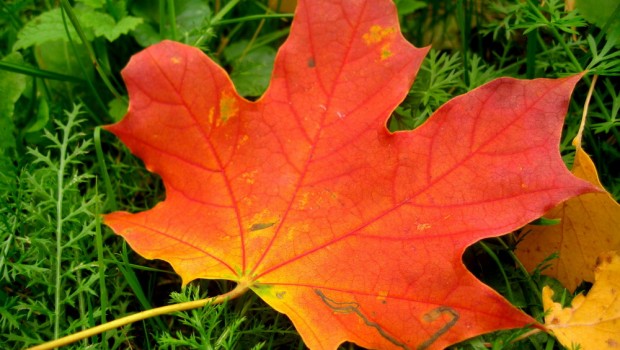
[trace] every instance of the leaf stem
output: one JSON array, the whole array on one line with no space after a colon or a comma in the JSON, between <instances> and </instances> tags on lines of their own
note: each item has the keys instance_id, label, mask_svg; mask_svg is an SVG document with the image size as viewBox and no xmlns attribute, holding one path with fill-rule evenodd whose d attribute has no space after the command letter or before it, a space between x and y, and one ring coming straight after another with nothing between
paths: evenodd
<instances>
[{"instance_id":1,"label":"leaf stem","mask_svg":"<svg viewBox=\"0 0 620 350\"><path fill-rule=\"evenodd\" d=\"M213 297L177 304L160 307L144 311L105 323L100 325L71 335L29 348L29 350L48 350L67 345L86 338L139 321L158 316L174 312L183 311L199 308L211 304L221 304L225 302L236 298L242 295L249 290L249 284L243 281L238 283L234 289L227 293Z\"/></svg>"},{"instance_id":2,"label":"leaf stem","mask_svg":"<svg viewBox=\"0 0 620 350\"><path fill-rule=\"evenodd\" d=\"M293 14L260 14L258 15L251 15L237 18L222 20L213 23L213 26L224 25L244 22L256 20L273 19L289 19L293 18Z\"/></svg>"},{"instance_id":3,"label":"leaf stem","mask_svg":"<svg viewBox=\"0 0 620 350\"><path fill-rule=\"evenodd\" d=\"M101 218L100 207L101 201L98 192L98 188L96 185L95 189L96 193L95 216L95 239L97 251L97 260L99 272L99 284L101 308L100 320L103 324L106 320L106 314L108 310L109 302L108 293L105 282L106 276L106 264L104 261L104 257L103 236L101 226ZM102 342L107 345L105 341Z\"/></svg>"},{"instance_id":4,"label":"leaf stem","mask_svg":"<svg viewBox=\"0 0 620 350\"><path fill-rule=\"evenodd\" d=\"M116 204L115 192L111 183L110 176L109 176L101 143L101 139L100 135L101 127L97 126L94 130L94 142L97 158L99 164L101 176L103 180L105 186L106 192L106 198L104 202L104 210L109 210L113 211L116 210L117 205Z\"/></svg>"},{"instance_id":5,"label":"leaf stem","mask_svg":"<svg viewBox=\"0 0 620 350\"><path fill-rule=\"evenodd\" d=\"M513 304L515 301L514 295L511 286L510 281L505 271L502 266L502 264L499 258L487 244L480 240L479 244L488 255L497 265L501 274L502 274L506 286L506 290L508 299Z\"/></svg>"},{"instance_id":6,"label":"leaf stem","mask_svg":"<svg viewBox=\"0 0 620 350\"><path fill-rule=\"evenodd\" d=\"M221 21L224 16L229 12L238 4L240 0L233 0L228 3L222 8L216 14L211 20L211 24L213 25L217 25L219 21Z\"/></svg>"},{"instance_id":7,"label":"leaf stem","mask_svg":"<svg viewBox=\"0 0 620 350\"><path fill-rule=\"evenodd\" d=\"M583 133L585 127L587 116L588 111L590 103L598 77L598 75L594 75L585 101L581 121L580 126L577 134L571 143L577 148L581 148L581 144Z\"/></svg>"},{"instance_id":8,"label":"leaf stem","mask_svg":"<svg viewBox=\"0 0 620 350\"><path fill-rule=\"evenodd\" d=\"M176 20L175 5L174 0L167 0L167 4L168 24L170 27L170 36L171 40L176 41L178 40L178 33Z\"/></svg>"},{"instance_id":9,"label":"leaf stem","mask_svg":"<svg viewBox=\"0 0 620 350\"><path fill-rule=\"evenodd\" d=\"M471 30L471 16L469 6L469 1L467 4L463 4L464 0L459 0L457 3L457 19L459 27L461 34L461 45L463 64L463 79L466 86L470 86L469 67L468 52L469 38Z\"/></svg>"},{"instance_id":10,"label":"leaf stem","mask_svg":"<svg viewBox=\"0 0 620 350\"><path fill-rule=\"evenodd\" d=\"M114 86L108 77L108 72L104 71L103 67L100 63L90 42L88 41L80 23L71 6L67 0L59 0L64 13L66 14L79 36L95 69L98 73L103 82L110 92L117 98L123 98L122 96ZM101 99L93 86L93 88L96 96L100 101ZM73 44L67 30L67 34L69 37L69 41ZM91 85L90 79L86 78L86 79ZM104 109L105 111L105 104L103 104ZM78 62L82 62L79 59Z\"/></svg>"},{"instance_id":11,"label":"leaf stem","mask_svg":"<svg viewBox=\"0 0 620 350\"><path fill-rule=\"evenodd\" d=\"M166 1L168 0L159 0L158 5L159 5L158 9L159 17L159 33L162 38L166 38L167 37L166 32L166 21L165 17L166 11Z\"/></svg>"},{"instance_id":12,"label":"leaf stem","mask_svg":"<svg viewBox=\"0 0 620 350\"><path fill-rule=\"evenodd\" d=\"M55 80L76 82L77 83L81 83L85 81L84 79L51 71L44 70L10 62L0 61L0 70L4 70L35 77Z\"/></svg>"},{"instance_id":13,"label":"leaf stem","mask_svg":"<svg viewBox=\"0 0 620 350\"><path fill-rule=\"evenodd\" d=\"M531 275L525 267L518 258L514 252L500 237L496 237L496 241L503 247L513 260L523 275L527 284L532 291L536 293L537 300L541 300L541 289L532 279ZM537 306L532 306L532 313L535 318L537 318L543 313Z\"/></svg>"},{"instance_id":14,"label":"leaf stem","mask_svg":"<svg viewBox=\"0 0 620 350\"><path fill-rule=\"evenodd\" d=\"M538 37L537 28L527 33L526 63L526 75L527 79L534 79L536 72L536 60L538 47L537 42L537 35Z\"/></svg>"}]
</instances>

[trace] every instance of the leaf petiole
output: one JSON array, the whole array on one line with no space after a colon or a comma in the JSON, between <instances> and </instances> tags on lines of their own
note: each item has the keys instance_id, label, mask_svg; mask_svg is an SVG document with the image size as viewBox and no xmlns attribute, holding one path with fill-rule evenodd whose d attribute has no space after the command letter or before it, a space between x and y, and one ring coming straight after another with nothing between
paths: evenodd
<instances>
[{"instance_id":1,"label":"leaf petiole","mask_svg":"<svg viewBox=\"0 0 620 350\"><path fill-rule=\"evenodd\" d=\"M56 348L70 344L89 337L139 321L158 316L175 312L196 309L208 305L221 304L225 302L236 298L242 295L249 290L249 284L245 281L240 281L234 289L229 292L217 296L188 302L160 307L144 311L128 316L105 323L52 341L29 348L29 350L47 350Z\"/></svg>"}]
</instances>

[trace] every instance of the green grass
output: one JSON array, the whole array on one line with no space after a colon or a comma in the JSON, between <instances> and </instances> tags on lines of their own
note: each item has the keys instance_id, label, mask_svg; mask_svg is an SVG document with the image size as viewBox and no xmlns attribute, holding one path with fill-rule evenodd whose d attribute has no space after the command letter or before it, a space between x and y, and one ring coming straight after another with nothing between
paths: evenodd
<instances>
[{"instance_id":1,"label":"green grass","mask_svg":"<svg viewBox=\"0 0 620 350\"><path fill-rule=\"evenodd\" d=\"M165 197L160 179L146 170L115 137L98 127L119 120L127 107L127 97L119 73L132 54L163 39L177 40L200 48L230 71L245 97L257 98L267 85L274 54L288 33L292 15L274 12L259 0L60 1L10 0L0 4L0 349L15 349L31 346L136 312L175 302L192 300L229 291L233 287L229 282L195 281L182 290L180 280L165 262L144 260L101 223L100 214L115 210L140 211L151 207ZM619 134L620 96L616 90L620 64L619 43L610 40L604 29L589 23L577 12L564 12L564 1L494 1L492 6L473 0L397 1L404 35L417 46L433 45L409 94L388 122L391 130L410 129L420 125L442 103L501 75L527 78L564 76L590 70L573 95L560 149L568 166L574 150L570 142L577 132L585 98L594 73L599 75L584 137L585 149L594 159L603 183L616 199L620 198L620 181L611 170L620 167ZM123 349L127 348L150 349L301 349L305 347L287 318L271 309L251 293L231 302L147 320L75 343L69 348ZM473 272L514 304L540 320L543 314L539 295L543 284L552 284L567 303L573 295L538 271L528 274L513 256L514 238L510 235L475 244L463 258ZM550 335L539 333L513 344L509 343L527 330L510 330L482 336L454 347L468 349L562 349ZM45 29L34 23L47 22Z\"/></svg>"}]
</instances>

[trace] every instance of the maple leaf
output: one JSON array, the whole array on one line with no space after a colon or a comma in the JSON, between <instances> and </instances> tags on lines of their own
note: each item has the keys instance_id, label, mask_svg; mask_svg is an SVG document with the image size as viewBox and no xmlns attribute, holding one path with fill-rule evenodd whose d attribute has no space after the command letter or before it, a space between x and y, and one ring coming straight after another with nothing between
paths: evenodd
<instances>
[{"instance_id":1,"label":"maple leaf","mask_svg":"<svg viewBox=\"0 0 620 350\"><path fill-rule=\"evenodd\" d=\"M518 245L516 252L519 259L528 270L534 270L539 263L554 252L559 252L559 258L549 262L549 268L544 270L544 274L556 278L568 289L572 291L584 280L592 282L594 278L594 263L600 253L610 250L620 250L620 206L608 192L584 194L568 200L545 214L546 218L561 219L560 224L549 226L541 226L527 225L522 231L525 235ZM595 165L581 147L577 147L572 171L574 175L591 183L599 188L604 188L599 181Z\"/></svg>"},{"instance_id":2,"label":"maple leaf","mask_svg":"<svg viewBox=\"0 0 620 350\"><path fill-rule=\"evenodd\" d=\"M239 98L227 74L200 51L174 42L162 42L134 56L123 73L130 96L129 112L120 123L107 127L144 161L147 168L163 177L167 198L150 210L135 214L120 212L105 215L105 222L145 258L167 260L186 283L196 278L227 279L248 287L278 311L287 314L309 348L333 349L346 340L371 348L438 349L485 332L521 326L536 322L472 276L460 259L466 247L483 238L500 235L526 224L568 197L592 190L592 186L572 176L563 164L558 149L562 123L576 78L527 80L499 79L449 102L415 131L389 133L385 125L390 113L406 95L427 49L416 49L401 36L394 4L388 0L313 1L299 1L290 36L277 54L272 80L266 94L255 103Z\"/></svg>"},{"instance_id":3,"label":"maple leaf","mask_svg":"<svg viewBox=\"0 0 620 350\"><path fill-rule=\"evenodd\" d=\"M615 252L605 252L596 259L595 281L587 296L580 294L574 298L570 307L562 308L561 304L552 301L553 290L546 285L543 289L543 305L546 312L545 321L547 328L557 337L561 344L568 348L576 348L577 344L581 350L592 350L617 349L620 345L620 298L618 298L618 290L620 290L620 256Z\"/></svg>"}]
</instances>

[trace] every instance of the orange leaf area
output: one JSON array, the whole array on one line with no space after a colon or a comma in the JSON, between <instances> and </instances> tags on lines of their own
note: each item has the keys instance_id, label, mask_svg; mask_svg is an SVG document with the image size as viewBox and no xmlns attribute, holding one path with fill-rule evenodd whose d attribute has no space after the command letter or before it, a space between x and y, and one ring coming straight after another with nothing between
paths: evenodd
<instances>
[{"instance_id":1,"label":"orange leaf area","mask_svg":"<svg viewBox=\"0 0 620 350\"><path fill-rule=\"evenodd\" d=\"M545 317L545 324L563 345L568 348L574 348L578 345L580 350L595 350L616 349L620 348L620 257L615 251L602 254L597 260L595 272L595 281L587 296L580 294L573 299L571 307L564 308L558 303L552 301L553 291L547 285L543 289L543 306L547 313Z\"/></svg>"},{"instance_id":2,"label":"orange leaf area","mask_svg":"<svg viewBox=\"0 0 620 350\"><path fill-rule=\"evenodd\" d=\"M121 122L106 128L118 136L153 171L161 175L166 187L166 199L152 209L139 213L116 212L105 216L105 223L125 238L135 251L147 258L168 260L185 283L197 278L220 279L242 282L278 311L287 314L310 349L333 349L346 340L364 347L384 349L439 349L482 333L530 324L535 322L473 276L462 263L463 250L476 241L515 230L571 196L594 190L591 185L574 177L564 165L557 148L570 95L579 77L525 81L501 78L449 102L417 130L391 133L384 126L391 112L406 95L427 50L415 48L401 36L394 4L388 0L299 1L289 38L278 52L269 89L260 100L251 103L238 96L227 74L198 49L166 41L135 55L123 73L130 96L129 112Z\"/></svg>"},{"instance_id":3,"label":"orange leaf area","mask_svg":"<svg viewBox=\"0 0 620 350\"><path fill-rule=\"evenodd\" d=\"M526 235L517 247L517 255L527 269L532 270L547 257L554 252L559 252L559 258L549 262L550 267L544 270L544 274L557 278L567 288L572 291L584 280L590 282L594 280L594 263L600 253L610 250L620 250L620 206L607 191L582 195L568 200L545 214L547 218L561 219L560 224L549 226L527 226L522 230ZM579 146L576 152L573 170L574 175L587 181L602 189L594 163Z\"/></svg>"}]
</instances>

